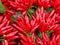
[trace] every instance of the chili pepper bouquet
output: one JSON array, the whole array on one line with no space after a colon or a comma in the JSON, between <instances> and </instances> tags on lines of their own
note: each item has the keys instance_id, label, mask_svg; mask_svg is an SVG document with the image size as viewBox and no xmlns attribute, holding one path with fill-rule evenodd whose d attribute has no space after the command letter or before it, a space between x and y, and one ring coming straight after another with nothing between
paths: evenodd
<instances>
[{"instance_id":1,"label":"chili pepper bouquet","mask_svg":"<svg viewBox=\"0 0 60 45\"><path fill-rule=\"evenodd\" d=\"M0 0L0 45L60 45L60 0Z\"/></svg>"}]
</instances>

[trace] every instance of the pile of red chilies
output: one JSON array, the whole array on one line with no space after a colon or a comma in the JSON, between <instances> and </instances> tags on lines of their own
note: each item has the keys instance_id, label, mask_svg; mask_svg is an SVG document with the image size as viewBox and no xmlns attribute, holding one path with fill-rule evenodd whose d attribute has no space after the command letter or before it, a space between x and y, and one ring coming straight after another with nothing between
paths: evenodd
<instances>
[{"instance_id":1,"label":"pile of red chilies","mask_svg":"<svg viewBox=\"0 0 60 45\"><path fill-rule=\"evenodd\" d=\"M60 0L1 0L6 10L7 11L1 14L0 15L0 45L60 45ZM28 10L31 9L29 13L30 13L34 10L32 9L35 9L33 14L29 15L28 14ZM53 8L53 10L49 12L48 12L45 10L50 8ZM16 16L19 15L15 13L17 12L21 12L21 14L18 14L22 16ZM15 16L16 19L14 20L12 20L12 16ZM31 20L29 17L29 16L32 18Z\"/></svg>"}]
</instances>

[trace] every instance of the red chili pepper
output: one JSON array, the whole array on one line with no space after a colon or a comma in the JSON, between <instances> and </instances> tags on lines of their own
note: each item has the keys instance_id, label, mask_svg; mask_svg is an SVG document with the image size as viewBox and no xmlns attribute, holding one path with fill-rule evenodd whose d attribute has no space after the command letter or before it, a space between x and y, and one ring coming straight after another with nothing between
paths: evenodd
<instances>
[{"instance_id":1,"label":"red chili pepper","mask_svg":"<svg viewBox=\"0 0 60 45\"><path fill-rule=\"evenodd\" d=\"M45 42L49 42L50 41L47 35L45 34L43 33L45 32L42 33L43 39Z\"/></svg>"},{"instance_id":2,"label":"red chili pepper","mask_svg":"<svg viewBox=\"0 0 60 45\"><path fill-rule=\"evenodd\" d=\"M40 26L38 25L34 27L31 31L32 33L36 31L36 29Z\"/></svg>"},{"instance_id":3,"label":"red chili pepper","mask_svg":"<svg viewBox=\"0 0 60 45\"><path fill-rule=\"evenodd\" d=\"M23 13L22 11L22 15L25 16L27 12L28 11L24 11Z\"/></svg>"},{"instance_id":4,"label":"red chili pepper","mask_svg":"<svg viewBox=\"0 0 60 45\"><path fill-rule=\"evenodd\" d=\"M16 22L18 26L22 28L24 30L25 29L25 25L20 21L16 21L18 20L14 21Z\"/></svg>"},{"instance_id":5,"label":"red chili pepper","mask_svg":"<svg viewBox=\"0 0 60 45\"><path fill-rule=\"evenodd\" d=\"M1 30L5 30L11 28L13 26L8 26L1 28Z\"/></svg>"},{"instance_id":6,"label":"red chili pepper","mask_svg":"<svg viewBox=\"0 0 60 45\"><path fill-rule=\"evenodd\" d=\"M18 31L23 33L25 31L19 27L15 24L13 24L14 27L18 29Z\"/></svg>"},{"instance_id":7,"label":"red chili pepper","mask_svg":"<svg viewBox=\"0 0 60 45\"><path fill-rule=\"evenodd\" d=\"M14 35L18 33L18 31L14 31L16 32L12 32L4 36L5 38L9 38L14 36Z\"/></svg>"},{"instance_id":8,"label":"red chili pepper","mask_svg":"<svg viewBox=\"0 0 60 45\"><path fill-rule=\"evenodd\" d=\"M0 25L0 29L1 28L6 24L7 20L5 22Z\"/></svg>"},{"instance_id":9,"label":"red chili pepper","mask_svg":"<svg viewBox=\"0 0 60 45\"><path fill-rule=\"evenodd\" d=\"M2 23L6 21L7 19L5 16L4 19L3 18Z\"/></svg>"},{"instance_id":10,"label":"red chili pepper","mask_svg":"<svg viewBox=\"0 0 60 45\"><path fill-rule=\"evenodd\" d=\"M26 35L20 34L20 38L23 39L26 43L27 39L25 36Z\"/></svg>"},{"instance_id":11,"label":"red chili pepper","mask_svg":"<svg viewBox=\"0 0 60 45\"><path fill-rule=\"evenodd\" d=\"M17 13L11 10L7 10L8 12L12 14L16 14Z\"/></svg>"},{"instance_id":12,"label":"red chili pepper","mask_svg":"<svg viewBox=\"0 0 60 45\"><path fill-rule=\"evenodd\" d=\"M0 24L3 18L3 16L0 16Z\"/></svg>"},{"instance_id":13,"label":"red chili pepper","mask_svg":"<svg viewBox=\"0 0 60 45\"><path fill-rule=\"evenodd\" d=\"M8 41L12 41L16 39L19 39L19 36L14 36L12 37L7 39Z\"/></svg>"},{"instance_id":14,"label":"red chili pepper","mask_svg":"<svg viewBox=\"0 0 60 45\"><path fill-rule=\"evenodd\" d=\"M10 22L9 20L6 25L7 27L10 23Z\"/></svg>"},{"instance_id":15,"label":"red chili pepper","mask_svg":"<svg viewBox=\"0 0 60 45\"><path fill-rule=\"evenodd\" d=\"M25 22L24 18L20 17L19 21L20 19L22 23L25 24L24 20Z\"/></svg>"},{"instance_id":16,"label":"red chili pepper","mask_svg":"<svg viewBox=\"0 0 60 45\"><path fill-rule=\"evenodd\" d=\"M49 18L52 17L53 13L54 15L55 10L53 10L50 14Z\"/></svg>"},{"instance_id":17,"label":"red chili pepper","mask_svg":"<svg viewBox=\"0 0 60 45\"><path fill-rule=\"evenodd\" d=\"M56 41L58 41L60 37L60 36L59 34L56 38Z\"/></svg>"},{"instance_id":18,"label":"red chili pepper","mask_svg":"<svg viewBox=\"0 0 60 45\"><path fill-rule=\"evenodd\" d=\"M29 19L28 16L25 16L26 26L26 31L29 32L30 32L30 29L31 27L29 23Z\"/></svg>"},{"instance_id":19,"label":"red chili pepper","mask_svg":"<svg viewBox=\"0 0 60 45\"><path fill-rule=\"evenodd\" d=\"M41 45L45 45L43 43L39 38L38 36L36 40L37 45L40 44Z\"/></svg>"},{"instance_id":20,"label":"red chili pepper","mask_svg":"<svg viewBox=\"0 0 60 45\"><path fill-rule=\"evenodd\" d=\"M56 45L56 41L55 34L52 39L53 44Z\"/></svg>"},{"instance_id":21,"label":"red chili pepper","mask_svg":"<svg viewBox=\"0 0 60 45\"><path fill-rule=\"evenodd\" d=\"M0 31L0 35L7 34L10 32L12 32L10 31L14 28L10 28L10 29Z\"/></svg>"}]
</instances>

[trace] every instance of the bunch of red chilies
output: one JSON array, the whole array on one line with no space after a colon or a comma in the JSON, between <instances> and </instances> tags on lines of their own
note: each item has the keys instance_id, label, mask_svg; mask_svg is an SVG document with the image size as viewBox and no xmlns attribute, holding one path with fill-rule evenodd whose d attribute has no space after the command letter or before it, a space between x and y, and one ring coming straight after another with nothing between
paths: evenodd
<instances>
[{"instance_id":1,"label":"bunch of red chilies","mask_svg":"<svg viewBox=\"0 0 60 45\"><path fill-rule=\"evenodd\" d=\"M1 0L6 10L7 11L1 14L0 12L0 45L60 45L60 0ZM49 12L47 12L46 9L51 9L49 8L54 8ZM12 17L13 15L15 19L13 21ZM18 15L17 12L20 12Z\"/></svg>"}]
</instances>

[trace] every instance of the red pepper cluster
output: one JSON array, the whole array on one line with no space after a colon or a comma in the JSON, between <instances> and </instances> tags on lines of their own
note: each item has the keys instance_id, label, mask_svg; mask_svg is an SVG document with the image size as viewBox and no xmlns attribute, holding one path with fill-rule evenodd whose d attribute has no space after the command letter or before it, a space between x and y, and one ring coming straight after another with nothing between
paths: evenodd
<instances>
[{"instance_id":1,"label":"red pepper cluster","mask_svg":"<svg viewBox=\"0 0 60 45\"><path fill-rule=\"evenodd\" d=\"M36 0L2 0L3 3L7 10L7 12L8 12L12 14L16 14L16 11L21 11L21 12L25 11L29 8L32 8L32 5L36 3Z\"/></svg>"},{"instance_id":2,"label":"red pepper cluster","mask_svg":"<svg viewBox=\"0 0 60 45\"><path fill-rule=\"evenodd\" d=\"M55 9L56 11L56 12L60 13L60 0L2 0L3 3L7 11L8 12L12 14L16 14L16 10L17 11L23 12L28 10L28 9L33 7L34 5L40 8L42 6L45 8L50 8L51 7Z\"/></svg>"},{"instance_id":3,"label":"red pepper cluster","mask_svg":"<svg viewBox=\"0 0 60 45\"><path fill-rule=\"evenodd\" d=\"M50 1L52 6L56 11L58 13L60 13L60 0L52 0Z\"/></svg>"},{"instance_id":4,"label":"red pepper cluster","mask_svg":"<svg viewBox=\"0 0 60 45\"><path fill-rule=\"evenodd\" d=\"M0 6L1 6L3 7L4 6L5 7L6 11L2 13L0 13L0 45L60 45L60 0L4 0L0 0L1 1L0 4ZM1 5L1 4L2 1L3 6ZM0 12L4 9L0 7L1 8L2 10Z\"/></svg>"}]
</instances>

